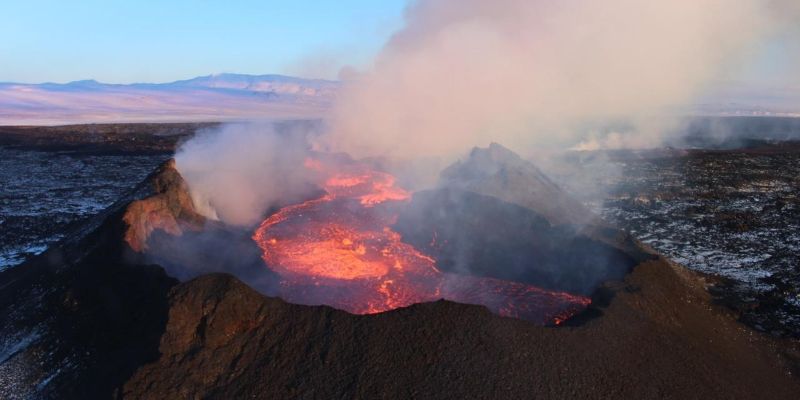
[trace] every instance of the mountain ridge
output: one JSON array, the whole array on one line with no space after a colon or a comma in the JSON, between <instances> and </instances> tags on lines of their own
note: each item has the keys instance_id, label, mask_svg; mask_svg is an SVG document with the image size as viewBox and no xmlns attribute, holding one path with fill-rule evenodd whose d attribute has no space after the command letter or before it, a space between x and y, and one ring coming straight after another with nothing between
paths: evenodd
<instances>
[{"instance_id":1,"label":"mountain ridge","mask_svg":"<svg viewBox=\"0 0 800 400\"><path fill-rule=\"evenodd\" d=\"M24 82L0 81L0 86L10 85L23 86L72 86L90 84L108 86L162 86L191 83L199 81L216 79L243 80L266 80L296 82L313 82L334 84L338 84L340 81L317 78L307 78L281 74L247 74L223 72L197 76L196 77L163 82L146 82L142 81L123 83L102 82L92 78L74 80L65 82L57 82L49 81L36 83Z\"/></svg>"},{"instance_id":2,"label":"mountain ridge","mask_svg":"<svg viewBox=\"0 0 800 400\"><path fill-rule=\"evenodd\" d=\"M222 121L251 119L319 118L330 108L341 86L341 82L318 79L309 79L280 75L251 75L226 73L201 76L189 79L163 83L137 83L123 84L103 83L91 79L60 83L49 82L35 84L0 82L0 125L53 125L74 123L131 122L167 122Z\"/></svg>"},{"instance_id":3,"label":"mountain ridge","mask_svg":"<svg viewBox=\"0 0 800 400\"><path fill-rule=\"evenodd\" d=\"M320 118L328 112L346 83L341 81L273 74L219 73L166 82L104 83L91 78L63 83L52 82L36 83L0 82L0 125L50 125L92 123L224 121L248 119L277 119ZM666 110L667 114L678 114L692 116L771 116L800 117L800 87L764 88L731 83L719 85L684 107Z\"/></svg>"}]
</instances>

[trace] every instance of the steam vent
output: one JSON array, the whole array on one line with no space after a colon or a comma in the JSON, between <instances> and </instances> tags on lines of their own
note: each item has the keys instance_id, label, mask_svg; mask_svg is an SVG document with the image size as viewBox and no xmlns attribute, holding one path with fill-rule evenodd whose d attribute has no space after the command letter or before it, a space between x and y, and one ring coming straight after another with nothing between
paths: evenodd
<instances>
[{"instance_id":1,"label":"steam vent","mask_svg":"<svg viewBox=\"0 0 800 400\"><path fill-rule=\"evenodd\" d=\"M72 228L61 242L25 264L0 273L0 398L63 398L219 398L416 398L461 399L599 398L800 399L800 348L747 329L727 310L712 302L703 277L675 264L598 219L533 166L499 144L491 144L442 171L436 187L412 193L393 176L371 164L319 154L306 160L305 168L321 179L309 195L271 210L256 227L240 228L203 217L193 203L186 183L170 160L103 213Z\"/></svg>"}]
</instances>

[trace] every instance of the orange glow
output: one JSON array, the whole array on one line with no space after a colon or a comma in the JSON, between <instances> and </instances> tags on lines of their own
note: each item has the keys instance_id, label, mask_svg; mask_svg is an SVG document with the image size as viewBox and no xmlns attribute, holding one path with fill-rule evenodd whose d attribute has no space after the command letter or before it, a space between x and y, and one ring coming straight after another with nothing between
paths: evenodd
<instances>
[{"instance_id":1,"label":"orange glow","mask_svg":"<svg viewBox=\"0 0 800 400\"><path fill-rule=\"evenodd\" d=\"M371 206L382 203L386 201L398 201L410 199L410 194L406 191L395 186L395 178L391 175L386 173L375 171L368 171L362 174L358 175L337 174L327 179L324 186L327 192L339 197L348 197L357 198L363 206Z\"/></svg>"},{"instance_id":2,"label":"orange glow","mask_svg":"<svg viewBox=\"0 0 800 400\"><path fill-rule=\"evenodd\" d=\"M559 323L589 305L589 298L545 290L521 283L443 273L437 269L435 260L403 241L400 234L390 228L397 216L377 205L410 199L411 194L395 185L395 178L388 173L370 170L361 165L330 174L324 181L325 196L283 208L262 222L252 237L263 251L263 258L268 267L281 276L279 295L287 301L304 304L324 304L358 314L376 313L443 298L464 303L484 305L498 314L545 323ZM308 159L304 166L324 174L326 168L321 162Z\"/></svg>"}]
</instances>

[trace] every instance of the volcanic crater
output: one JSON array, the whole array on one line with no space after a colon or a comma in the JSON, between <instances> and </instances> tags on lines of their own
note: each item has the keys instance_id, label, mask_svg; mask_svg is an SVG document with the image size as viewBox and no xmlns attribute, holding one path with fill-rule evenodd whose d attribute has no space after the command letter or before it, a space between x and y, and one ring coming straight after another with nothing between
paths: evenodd
<instances>
[{"instance_id":1,"label":"volcanic crater","mask_svg":"<svg viewBox=\"0 0 800 400\"><path fill-rule=\"evenodd\" d=\"M240 398L532 398L664 398L794 398L800 387L796 376L800 351L795 344L758 334L737 323L733 315L712 303L702 278L656 254L627 235L594 218L525 161L497 144L474 150L468 159L446 170L439 188L412 194L396 187L390 175L378 170L335 171L316 194L276 209L255 230L236 228L202 217L193 206L186 183L170 161L129 194L103 213L70 232L58 245L14 269L2 272L0 333L28 343L9 354L1 368L15 368L14 381L2 384L4 397L32 392L46 398L69 392L76 398Z\"/></svg>"},{"instance_id":2,"label":"volcanic crater","mask_svg":"<svg viewBox=\"0 0 800 400\"><path fill-rule=\"evenodd\" d=\"M275 209L256 229L249 241L245 230L209 220L207 229L197 229L196 212L190 207L188 195L177 196L185 228L172 216L149 212L145 218L129 212L127 221L142 221L129 231L129 244L166 268L170 274L184 279L196 276L196 272L231 271L261 292L297 304L326 305L356 314L372 314L441 299L485 306L498 315L528 320L543 325L556 325L583 311L592 302L590 297L603 282L621 279L639 260L650 257L643 252L628 253L604 241L591 226L599 221L585 220L585 224L554 224L536 210L466 189L452 168L448 179L438 188L412 193L398 186L394 177L365 163L322 156L305 160L304 167L315 173L320 184L309 198ZM514 173L521 165L536 174L525 188L540 186L554 192L551 198L568 198L536 169L496 143L487 149L475 149L467 161L458 166L461 170L482 169L486 164L503 166L497 173ZM241 249L223 257L197 254L209 248ZM572 204L572 212L583 216L590 214L578 204ZM150 231L160 231L156 240L148 240ZM262 262L256 260L253 244L258 246ZM469 183L476 184L476 175L470 174ZM496 181L496 177L484 176L486 182ZM513 190L507 186L496 190Z\"/></svg>"}]
</instances>

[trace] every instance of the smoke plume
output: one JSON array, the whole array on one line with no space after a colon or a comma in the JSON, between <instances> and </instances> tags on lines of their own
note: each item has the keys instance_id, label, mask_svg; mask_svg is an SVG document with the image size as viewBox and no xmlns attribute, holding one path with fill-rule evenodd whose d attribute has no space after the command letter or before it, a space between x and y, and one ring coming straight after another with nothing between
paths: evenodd
<instances>
[{"instance_id":1,"label":"smoke plume","mask_svg":"<svg viewBox=\"0 0 800 400\"><path fill-rule=\"evenodd\" d=\"M303 165L308 150L305 135L289 129L280 132L275 125L270 123L226 124L198 134L180 147L175 156L177 167L191 189L193 200L198 211L207 216L233 225L251 225L259 222L269 208L281 205L292 199L301 199L312 190L308 185L312 181ZM301 125L299 129L308 128Z\"/></svg>"},{"instance_id":2,"label":"smoke plume","mask_svg":"<svg viewBox=\"0 0 800 400\"><path fill-rule=\"evenodd\" d=\"M430 165L442 166L471 147L498 142L524 155L572 148L588 150L605 147L643 147L660 145L665 115L679 113L715 81L736 75L761 42L795 22L800 7L790 0L685 0L663 1L619 0L417 0L406 11L404 27L394 35L377 56L370 71L343 74L357 78L346 82L328 119L326 133L312 138L318 150L343 151L357 158L396 160L412 173L400 172L400 180L436 176ZM196 205L207 215L238 225L252 225L270 208L306 190L303 163L308 135L281 135L269 124L237 125L200 135L183 145L176 155L178 168L191 186Z\"/></svg>"},{"instance_id":3,"label":"smoke plume","mask_svg":"<svg viewBox=\"0 0 800 400\"><path fill-rule=\"evenodd\" d=\"M780 29L798 7L788 2L769 0L687 0L665 1L618 0L571 0L558 2L537 0L418 0L407 9L404 28L395 34L376 59L373 68L349 86L338 102L325 146L360 156L386 156L399 157L440 156L496 141L527 154L534 147L566 148L588 139L588 147L656 145L661 126L653 122L656 116L680 110L714 80L736 74L759 42ZM595 129L622 121L635 127L622 132Z\"/></svg>"}]
</instances>

